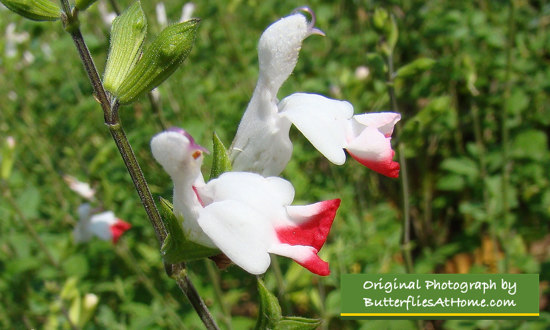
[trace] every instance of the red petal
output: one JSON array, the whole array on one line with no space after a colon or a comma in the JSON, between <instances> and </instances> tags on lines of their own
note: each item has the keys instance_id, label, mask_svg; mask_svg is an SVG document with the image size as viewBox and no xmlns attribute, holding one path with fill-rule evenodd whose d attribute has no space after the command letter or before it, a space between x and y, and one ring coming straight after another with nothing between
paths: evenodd
<instances>
[{"instance_id":1,"label":"red petal","mask_svg":"<svg viewBox=\"0 0 550 330\"><path fill-rule=\"evenodd\" d=\"M310 206L318 208L317 212L304 222L296 226L292 226L276 228L277 237L281 243L285 243L291 245L300 245L311 246L318 250L320 250L326 240L335 216L337 210L340 204L340 199L335 199L316 203Z\"/></svg>"},{"instance_id":2,"label":"red petal","mask_svg":"<svg viewBox=\"0 0 550 330\"><path fill-rule=\"evenodd\" d=\"M317 274L321 276L328 276L330 273L329 264L321 259L319 258L317 254L314 254L304 262L301 262L295 261L299 264L313 273Z\"/></svg>"},{"instance_id":3,"label":"red petal","mask_svg":"<svg viewBox=\"0 0 550 330\"><path fill-rule=\"evenodd\" d=\"M366 159L361 159L357 157L352 153L349 154L360 163L368 168L386 176L393 178L397 178L399 176L400 164L397 162L393 161L393 156L395 153L392 149L392 156L384 160L380 161L374 161Z\"/></svg>"},{"instance_id":4,"label":"red petal","mask_svg":"<svg viewBox=\"0 0 550 330\"><path fill-rule=\"evenodd\" d=\"M120 237L123 233L131 228L131 224L126 222L119 219L117 219L116 223L110 226L110 231L111 229L113 243L115 243L116 244Z\"/></svg>"}]
</instances>

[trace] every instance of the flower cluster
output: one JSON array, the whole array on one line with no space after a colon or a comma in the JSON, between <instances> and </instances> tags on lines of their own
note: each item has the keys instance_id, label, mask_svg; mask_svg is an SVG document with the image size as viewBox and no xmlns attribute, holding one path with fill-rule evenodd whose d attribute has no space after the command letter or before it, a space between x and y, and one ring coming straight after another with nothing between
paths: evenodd
<instances>
[{"instance_id":1,"label":"flower cluster","mask_svg":"<svg viewBox=\"0 0 550 330\"><path fill-rule=\"evenodd\" d=\"M315 26L315 16L309 8L300 8L311 16L311 22L299 11L272 24L261 36L258 47L260 69L257 85L239 126L234 141L229 149L232 171L221 174L218 178L205 182L201 170L205 149L197 144L185 130L176 128L157 134L151 141L152 154L174 181L173 211L181 219L185 237L191 241L210 248L217 248L236 264L252 274L264 274L270 263L269 253L291 258L315 274L326 275L330 273L328 263L319 258L318 253L326 240L340 203L339 199L329 200L307 205L291 205L294 197L294 188L290 182L278 177L290 160L293 148L289 136L290 125L295 125L320 153L334 164L341 165L345 162L347 152L364 166L390 177L398 177L400 165L392 160L394 155L390 142L394 126L400 119L400 114L385 112L354 115L353 107L348 101L333 100L317 94L295 93L279 101L276 93L294 70L303 40L312 34L325 35Z\"/></svg>"}]
</instances>

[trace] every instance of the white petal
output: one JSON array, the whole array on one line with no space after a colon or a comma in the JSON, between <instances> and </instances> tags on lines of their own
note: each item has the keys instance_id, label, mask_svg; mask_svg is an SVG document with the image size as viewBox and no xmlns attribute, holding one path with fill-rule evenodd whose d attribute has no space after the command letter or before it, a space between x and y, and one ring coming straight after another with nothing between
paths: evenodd
<instances>
[{"instance_id":1,"label":"white petal","mask_svg":"<svg viewBox=\"0 0 550 330\"><path fill-rule=\"evenodd\" d=\"M290 76L296 65L303 40L310 34L309 28L305 17L301 14L296 14L282 18L269 26L264 32L260 38L258 46L258 52L260 71L258 85L262 85L269 90L271 94L275 96L280 87L286 79Z\"/></svg>"},{"instance_id":2,"label":"white petal","mask_svg":"<svg viewBox=\"0 0 550 330\"><path fill-rule=\"evenodd\" d=\"M294 189L290 182L277 177L273 177L265 178L259 174L246 172L226 172L216 179L209 181L204 187L197 187L197 191L201 200L206 201L238 200L252 206L258 210L272 214L277 214L284 211L283 206L291 203L294 196Z\"/></svg>"},{"instance_id":3,"label":"white petal","mask_svg":"<svg viewBox=\"0 0 550 330\"><path fill-rule=\"evenodd\" d=\"M330 99L317 94L295 93L282 100L279 104L279 110L281 115L289 119L303 134L313 145L320 152L333 163L340 165L345 162L345 154L342 149L346 142L346 136L348 127L348 123L353 114L353 107L349 102Z\"/></svg>"},{"instance_id":4,"label":"white petal","mask_svg":"<svg viewBox=\"0 0 550 330\"><path fill-rule=\"evenodd\" d=\"M272 245L267 252L271 253L290 258L298 262L303 263L310 259L312 255L316 255L318 251L314 248L310 246L299 245L279 244L281 243Z\"/></svg>"},{"instance_id":5,"label":"white petal","mask_svg":"<svg viewBox=\"0 0 550 330\"><path fill-rule=\"evenodd\" d=\"M203 230L223 253L227 255L233 262L248 272L255 274L261 274L265 272L269 266L270 262L270 258L267 249L274 240L272 229L267 218L259 212L244 203L237 201L224 201L214 203L208 206L202 211L198 221Z\"/></svg>"},{"instance_id":6,"label":"white petal","mask_svg":"<svg viewBox=\"0 0 550 330\"><path fill-rule=\"evenodd\" d=\"M365 127L359 135L349 142L349 143L345 148L357 158L373 161L379 161L384 160L393 156L393 153L391 147L390 139L385 137L379 130L374 127Z\"/></svg>"},{"instance_id":7,"label":"white petal","mask_svg":"<svg viewBox=\"0 0 550 330\"><path fill-rule=\"evenodd\" d=\"M103 240L112 240L112 233L110 229L110 226L115 223L117 219L112 211L105 212L94 215L90 218L89 230L98 237Z\"/></svg>"},{"instance_id":8,"label":"white petal","mask_svg":"<svg viewBox=\"0 0 550 330\"><path fill-rule=\"evenodd\" d=\"M401 115L399 113L387 112L381 112L379 113L367 113L353 116L354 119L359 123L365 126L374 127L378 129L381 133L387 137L391 136L394 127L397 122L401 119Z\"/></svg>"}]
</instances>

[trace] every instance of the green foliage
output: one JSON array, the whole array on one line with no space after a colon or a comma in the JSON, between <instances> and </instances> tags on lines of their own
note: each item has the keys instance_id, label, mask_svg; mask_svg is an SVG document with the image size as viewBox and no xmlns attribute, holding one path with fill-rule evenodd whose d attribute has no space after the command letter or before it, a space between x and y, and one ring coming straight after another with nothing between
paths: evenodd
<instances>
[{"instance_id":1,"label":"green foliage","mask_svg":"<svg viewBox=\"0 0 550 330\"><path fill-rule=\"evenodd\" d=\"M111 30L109 51L103 81L105 89L112 92L116 92L138 60L141 54L141 50L147 31L147 21L141 6L140 0L136 2L115 19L112 24Z\"/></svg>"},{"instance_id":2,"label":"green foliage","mask_svg":"<svg viewBox=\"0 0 550 330\"><path fill-rule=\"evenodd\" d=\"M418 59L430 58L437 62L430 69L394 82L402 120L397 126L391 144L404 143L409 177L414 265L417 272L457 272L463 263L465 272L540 272L542 296L548 295L550 260L548 252L548 227L550 216L550 157L548 142L550 122L550 68L548 64L550 45L547 22L550 6L542 2L517 2L508 99L505 95L508 18L508 5L494 2L414 1L389 4L385 10L394 17L399 33L393 54L396 72ZM0 142L13 135L17 150L10 176L0 184L0 328L42 328L55 321L59 328L70 328L62 310L70 310L73 301L60 298L61 288L74 276L80 299L93 292L99 299L94 314L81 328L165 328L169 329L202 328L201 322L164 271L154 235L118 153L103 123L103 117L70 37L56 24L35 23L4 11L0 20L2 35L13 22L14 33L30 35L13 45L13 55L8 54L8 37L0 37L0 101ZM280 297L282 314L322 319L328 329L410 328L416 324L404 321L344 321L339 318L339 274L360 272L377 273L404 272L401 244L402 198L399 180L391 180L369 171L349 158L344 166L331 165L293 128L294 157L283 174L296 189L295 205L333 198L343 199L328 240L319 255L330 263L331 275L320 279L287 258L278 258L284 287L283 293L272 268L264 275L265 284ZM150 155L149 139L163 129L159 117L169 126L182 126L205 146L215 130L222 141L231 141L257 81L257 40L267 25L296 8L295 2L261 1L198 2L194 16L203 19L184 71L180 70L158 87L160 112L154 112L145 98L136 102L120 116L154 195L171 199L172 182ZM387 3L351 1L341 2L315 0L309 3L317 17L317 26L328 34L325 38L306 38L295 71L276 96L280 99L297 91L317 93L352 102L356 113L391 110L386 84L388 72L384 54L379 47L381 36L370 19L377 8ZM76 246L70 237L82 199L67 188L60 176L66 172L88 182L97 190L98 207L114 210L117 216L134 225L116 245L98 240ZM220 273L221 291L234 329L253 328L258 309L255 278L234 266ZM541 317L534 321L448 320L441 323L426 321L426 327L453 329L546 329L550 323L549 306L541 302ZM95 5L79 16L84 37L101 72L106 64L109 30ZM225 318L202 260L188 263L188 272L217 320ZM142 2L151 34L162 32L154 14L156 2ZM44 250L31 236L21 219L28 219L58 265L51 264ZM501 131L502 111L508 114L509 142L506 163ZM178 21L182 4L165 2L169 21ZM510 169L507 196L502 192L503 168ZM370 73L366 78L354 75L355 69L366 65ZM509 212L503 215L503 198L508 202ZM128 8L132 2L122 0L120 8Z\"/></svg>"},{"instance_id":3,"label":"green foliage","mask_svg":"<svg viewBox=\"0 0 550 330\"><path fill-rule=\"evenodd\" d=\"M193 46L194 41L199 22L197 18L185 22L172 25L163 30L148 48L144 52L140 60L127 75L122 83L113 93L119 100L122 104L134 102L141 95L150 91L169 77L187 57Z\"/></svg>"},{"instance_id":4,"label":"green foliage","mask_svg":"<svg viewBox=\"0 0 550 330\"><path fill-rule=\"evenodd\" d=\"M38 21L54 21L59 19L61 15L60 7L48 0L1 0L0 2L6 6L7 8L20 15L31 20Z\"/></svg>"}]
</instances>

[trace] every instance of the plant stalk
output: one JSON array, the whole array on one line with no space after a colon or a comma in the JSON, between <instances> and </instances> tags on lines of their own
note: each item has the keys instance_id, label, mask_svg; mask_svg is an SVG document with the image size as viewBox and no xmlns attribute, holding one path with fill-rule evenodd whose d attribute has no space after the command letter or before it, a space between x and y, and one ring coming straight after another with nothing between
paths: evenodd
<instances>
[{"instance_id":1,"label":"plant stalk","mask_svg":"<svg viewBox=\"0 0 550 330\"><path fill-rule=\"evenodd\" d=\"M63 17L63 22L67 32L71 35L92 85L96 100L100 103L104 113L105 122L108 127L126 166L129 173L150 221L155 231L157 239L161 246L167 235L157 208L149 189L145 178L129 142L122 127L118 114L119 103L115 101L112 105L104 88L90 53L87 47L79 28L76 16L71 13L70 6L68 0L60 0L64 11ZM209 329L219 329L204 302L187 276L184 263L172 265L172 272L177 275L174 278L182 291L187 297L191 304L199 315L205 326Z\"/></svg>"},{"instance_id":2,"label":"plant stalk","mask_svg":"<svg viewBox=\"0 0 550 330\"><path fill-rule=\"evenodd\" d=\"M404 152L405 152L405 146L401 139L398 143L398 147L401 178L404 217L403 218L403 239L402 250L405 262L405 268L408 273L414 273L413 260L411 251L410 234L411 223L410 214L410 202L409 197L408 174ZM388 90L392 111L399 112L394 86L394 73L393 52L387 56L388 71L387 80ZM398 126L397 129L398 134L400 133L400 129Z\"/></svg>"}]
</instances>

